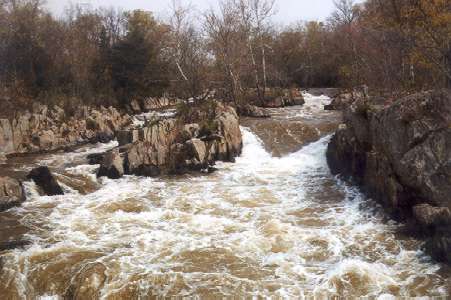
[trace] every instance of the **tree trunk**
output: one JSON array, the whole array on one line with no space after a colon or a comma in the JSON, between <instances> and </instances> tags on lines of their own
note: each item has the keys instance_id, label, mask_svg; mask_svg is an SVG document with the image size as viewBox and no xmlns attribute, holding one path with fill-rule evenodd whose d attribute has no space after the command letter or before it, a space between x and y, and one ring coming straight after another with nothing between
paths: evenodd
<instances>
[{"instance_id":1,"label":"tree trunk","mask_svg":"<svg viewBox=\"0 0 451 300\"><path fill-rule=\"evenodd\" d=\"M254 54L250 39L248 42L248 45L251 57L253 68L255 79L255 83L257 91L257 96L260 103L262 105L264 104L264 100L261 93L260 89L260 85L259 80L258 70Z\"/></svg>"}]
</instances>

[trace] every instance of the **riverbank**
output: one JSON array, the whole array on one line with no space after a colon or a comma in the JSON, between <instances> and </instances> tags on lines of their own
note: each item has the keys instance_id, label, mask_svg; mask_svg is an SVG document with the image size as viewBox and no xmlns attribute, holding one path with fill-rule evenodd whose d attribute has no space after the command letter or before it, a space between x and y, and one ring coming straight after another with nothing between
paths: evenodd
<instances>
[{"instance_id":1,"label":"riverbank","mask_svg":"<svg viewBox=\"0 0 451 300\"><path fill-rule=\"evenodd\" d=\"M449 197L451 193L451 158L450 154L451 144L451 90L438 90L416 94L382 104L373 102L370 98L361 97L349 104L344 113L344 121L330 143L328 150L328 161L333 173L352 177L356 183L362 186L368 194L378 200L391 215L397 219L409 223L409 232L422 234L427 241L426 248L430 254L440 261L451 262L451 202Z\"/></svg>"}]
</instances>

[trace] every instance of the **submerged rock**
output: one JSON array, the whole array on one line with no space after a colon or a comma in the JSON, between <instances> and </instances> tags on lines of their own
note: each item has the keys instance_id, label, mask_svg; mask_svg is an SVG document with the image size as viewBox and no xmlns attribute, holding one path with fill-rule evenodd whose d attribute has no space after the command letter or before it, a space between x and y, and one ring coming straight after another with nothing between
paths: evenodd
<instances>
[{"instance_id":1,"label":"submerged rock","mask_svg":"<svg viewBox=\"0 0 451 300\"><path fill-rule=\"evenodd\" d=\"M332 172L351 176L373 196L382 202L385 208L398 217L404 218L413 214L421 226L429 227L425 230L432 230L431 235L435 235L433 245L448 245L448 230L434 226L442 222L451 207L451 90L437 90L408 96L388 106L375 105L364 99L355 102L344 112L345 124L341 126L332 139L327 150L327 156ZM430 206L417 206L424 203ZM448 256L438 255L442 259Z\"/></svg>"},{"instance_id":2,"label":"submerged rock","mask_svg":"<svg viewBox=\"0 0 451 300\"><path fill-rule=\"evenodd\" d=\"M105 156L105 153L92 153L87 156L88 163L91 165L101 164L104 156Z\"/></svg>"},{"instance_id":3,"label":"submerged rock","mask_svg":"<svg viewBox=\"0 0 451 300\"><path fill-rule=\"evenodd\" d=\"M107 278L106 271L106 267L101 263L95 262L97 263L86 264L71 280L70 285L66 291L64 295L64 299L74 299L78 300L87 299L99 299L101 295L101 290L105 283Z\"/></svg>"},{"instance_id":4,"label":"submerged rock","mask_svg":"<svg viewBox=\"0 0 451 300\"><path fill-rule=\"evenodd\" d=\"M38 187L40 187L45 194L49 196L61 195L65 194L55 178L51 173L48 167L43 166L34 169L28 174L27 178L32 179Z\"/></svg>"},{"instance_id":5,"label":"submerged rock","mask_svg":"<svg viewBox=\"0 0 451 300\"><path fill-rule=\"evenodd\" d=\"M15 239L17 240L1 241L0 242L0 252L8 250L13 250L18 248L22 248L31 244L32 242L28 240L20 239Z\"/></svg>"},{"instance_id":6,"label":"submerged rock","mask_svg":"<svg viewBox=\"0 0 451 300\"><path fill-rule=\"evenodd\" d=\"M8 177L0 177L0 211L6 210L10 208L18 205L24 201L25 197L22 185L18 180Z\"/></svg>"}]
</instances>

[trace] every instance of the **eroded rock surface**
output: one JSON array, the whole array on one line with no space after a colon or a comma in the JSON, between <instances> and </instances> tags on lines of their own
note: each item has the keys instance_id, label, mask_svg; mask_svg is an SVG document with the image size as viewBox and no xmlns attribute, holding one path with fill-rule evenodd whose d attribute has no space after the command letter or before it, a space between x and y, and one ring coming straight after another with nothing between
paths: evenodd
<instances>
[{"instance_id":1,"label":"eroded rock surface","mask_svg":"<svg viewBox=\"0 0 451 300\"><path fill-rule=\"evenodd\" d=\"M8 177L0 177L0 211L8 209L14 206L18 205L25 200L25 198L23 190L22 185L18 180Z\"/></svg>"},{"instance_id":2,"label":"eroded rock surface","mask_svg":"<svg viewBox=\"0 0 451 300\"><path fill-rule=\"evenodd\" d=\"M56 106L51 109L43 105L36 105L30 112L25 112L14 118L10 119L0 119L0 153L6 154L19 153L42 152L65 148L89 142L107 142L115 138L115 132L127 125L131 123L131 117L120 113L114 108L103 108L95 109L84 106L79 109L73 116L67 116L63 109Z\"/></svg>"},{"instance_id":3,"label":"eroded rock surface","mask_svg":"<svg viewBox=\"0 0 451 300\"><path fill-rule=\"evenodd\" d=\"M98 177L105 176L115 179L125 174L131 174L141 176L157 176L161 174L183 173L190 170L202 170L207 169L217 161L231 161L242 152L242 138L237 114L233 108L217 102L212 120L205 120L199 119L199 123L185 123L179 119L162 119L151 122L142 128L137 129L133 128L120 134L121 138L120 147L109 152L105 155L98 173Z\"/></svg>"},{"instance_id":4,"label":"eroded rock surface","mask_svg":"<svg viewBox=\"0 0 451 300\"><path fill-rule=\"evenodd\" d=\"M353 103L345 112L345 124L341 125L329 145L327 155L329 164L333 172L351 176L360 184L364 186L369 193L382 202L387 209L396 216L403 218L412 216L417 219L419 226L426 227L432 237L430 251L438 258L450 261L448 256L442 253L451 253L450 232L449 219L449 210L451 203L451 90L438 90L420 93L406 97L386 106L374 105L364 98Z\"/></svg>"}]
</instances>

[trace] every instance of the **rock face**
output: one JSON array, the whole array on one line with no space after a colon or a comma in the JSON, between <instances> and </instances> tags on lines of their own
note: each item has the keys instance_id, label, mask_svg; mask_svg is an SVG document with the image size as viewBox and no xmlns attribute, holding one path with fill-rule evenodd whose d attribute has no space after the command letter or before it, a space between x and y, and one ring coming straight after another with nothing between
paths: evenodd
<instances>
[{"instance_id":1,"label":"rock face","mask_svg":"<svg viewBox=\"0 0 451 300\"><path fill-rule=\"evenodd\" d=\"M6 177L0 177L0 211L3 211L18 205L25 200L25 198L22 186L20 182L12 178Z\"/></svg>"},{"instance_id":2,"label":"rock face","mask_svg":"<svg viewBox=\"0 0 451 300\"><path fill-rule=\"evenodd\" d=\"M430 252L437 258L451 262L451 257L443 253L451 253L450 212L451 202L451 90L438 90L408 96L388 106L374 105L363 98L355 102L344 112L345 124L341 125L329 145L327 153L328 161L333 173L340 173L351 176L373 196L382 202L387 209L396 216L402 218L414 217L421 228L427 231L433 237L428 243Z\"/></svg>"},{"instance_id":3,"label":"rock face","mask_svg":"<svg viewBox=\"0 0 451 300\"><path fill-rule=\"evenodd\" d=\"M29 173L27 177L35 182L37 186L41 188L44 193L49 196L62 195L64 194L63 190L49 170L48 167L39 167L34 169Z\"/></svg>"},{"instance_id":4,"label":"rock face","mask_svg":"<svg viewBox=\"0 0 451 300\"><path fill-rule=\"evenodd\" d=\"M8 154L15 153L26 153L48 151L55 150L88 142L107 142L114 139L116 131L131 123L131 118L127 115L122 115L115 109L111 107L107 108L94 109L86 107L80 107L79 111L73 116L68 117L62 109L56 106L50 109L46 106L40 105L35 105L31 112L25 112L12 119L0 119L0 153Z\"/></svg>"},{"instance_id":5,"label":"rock face","mask_svg":"<svg viewBox=\"0 0 451 300\"><path fill-rule=\"evenodd\" d=\"M104 156L98 175L113 178L117 178L125 174L131 174L141 176L156 176L162 174L178 174L193 170L197 171L207 169L217 161L231 161L242 152L242 138L237 114L233 108L217 103L214 114L216 114L211 122L183 124L179 119L167 119L159 120L139 129L130 129L130 131L137 131L137 139L123 139L131 142L109 152ZM134 136L134 134L123 133L124 136Z\"/></svg>"},{"instance_id":6,"label":"rock face","mask_svg":"<svg viewBox=\"0 0 451 300\"><path fill-rule=\"evenodd\" d=\"M11 124L8 119L0 119L0 152L7 153L15 152L14 151L15 147L14 149L13 133L12 129Z\"/></svg>"}]
</instances>

